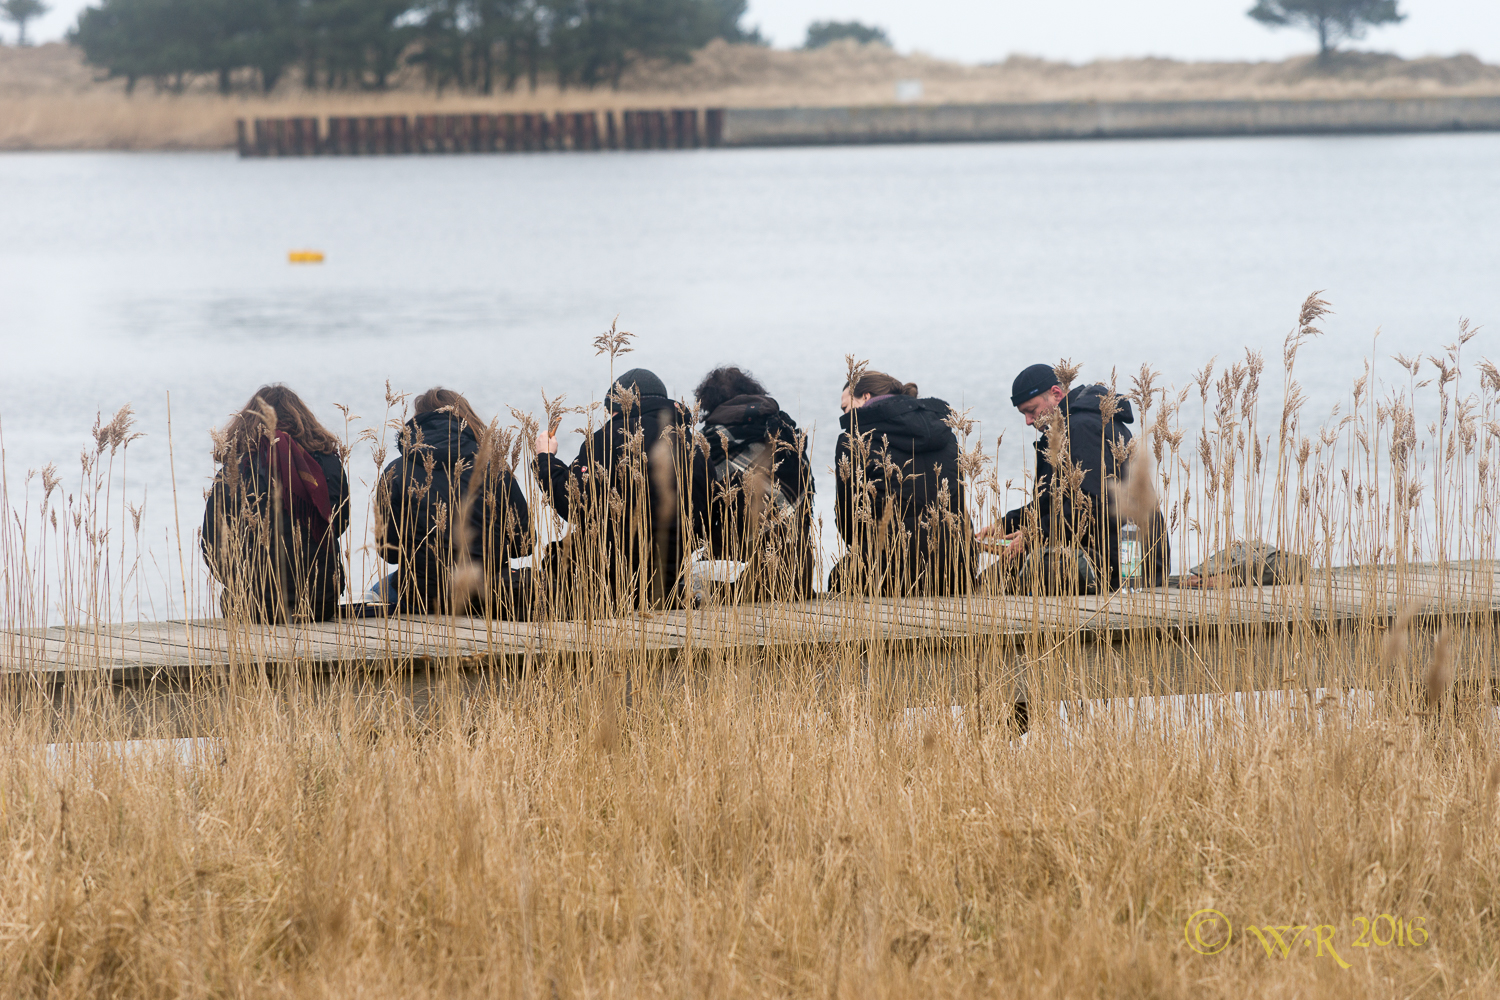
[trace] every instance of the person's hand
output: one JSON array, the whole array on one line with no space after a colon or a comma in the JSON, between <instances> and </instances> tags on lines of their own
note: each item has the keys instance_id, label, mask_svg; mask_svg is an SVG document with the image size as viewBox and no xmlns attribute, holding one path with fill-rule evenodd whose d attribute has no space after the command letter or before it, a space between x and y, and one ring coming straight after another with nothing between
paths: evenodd
<instances>
[{"instance_id":1,"label":"person's hand","mask_svg":"<svg viewBox=\"0 0 1500 1000\"><path fill-rule=\"evenodd\" d=\"M988 541L997 539L1003 536L1003 525L999 524L993 524L982 527L978 530L976 535L979 539Z\"/></svg>"},{"instance_id":2,"label":"person's hand","mask_svg":"<svg viewBox=\"0 0 1500 1000\"><path fill-rule=\"evenodd\" d=\"M1024 555L1026 543L1024 531L1018 530L1002 537L1009 543L1001 555L1001 561L1008 564L1020 560Z\"/></svg>"},{"instance_id":3,"label":"person's hand","mask_svg":"<svg viewBox=\"0 0 1500 1000\"><path fill-rule=\"evenodd\" d=\"M559 446L557 437L553 434L546 430L540 430L537 434L535 444L535 451L537 455L546 454L556 455Z\"/></svg>"}]
</instances>

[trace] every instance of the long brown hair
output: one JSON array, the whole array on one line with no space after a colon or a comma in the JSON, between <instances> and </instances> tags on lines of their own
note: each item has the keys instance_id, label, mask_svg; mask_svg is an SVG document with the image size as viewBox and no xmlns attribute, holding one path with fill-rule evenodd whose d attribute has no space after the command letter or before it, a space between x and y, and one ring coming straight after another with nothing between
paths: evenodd
<instances>
[{"instance_id":1,"label":"long brown hair","mask_svg":"<svg viewBox=\"0 0 1500 1000\"><path fill-rule=\"evenodd\" d=\"M274 418L274 430L285 433L307 450L314 453L338 453L339 440L317 419L310 409L293 390L280 383L263 385L230 420L223 433L219 446L221 460L245 455L273 429L270 425Z\"/></svg>"},{"instance_id":2,"label":"long brown hair","mask_svg":"<svg viewBox=\"0 0 1500 1000\"><path fill-rule=\"evenodd\" d=\"M487 428L486 422L481 419L466 398L461 393L438 386L432 388L416 397L413 403L413 415L418 416L435 411L446 410L463 422L476 438L482 438Z\"/></svg>"},{"instance_id":3,"label":"long brown hair","mask_svg":"<svg viewBox=\"0 0 1500 1000\"><path fill-rule=\"evenodd\" d=\"M857 378L852 386L846 384L846 388L850 388L851 396L857 398L863 396L903 395L913 397L918 396L918 386L914 383L904 383L886 373L875 371L865 371Z\"/></svg>"}]
</instances>

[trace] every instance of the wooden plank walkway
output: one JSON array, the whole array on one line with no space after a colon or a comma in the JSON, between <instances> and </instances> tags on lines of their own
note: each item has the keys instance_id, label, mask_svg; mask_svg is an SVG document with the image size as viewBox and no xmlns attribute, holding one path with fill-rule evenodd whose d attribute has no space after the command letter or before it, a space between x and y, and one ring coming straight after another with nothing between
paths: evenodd
<instances>
[{"instance_id":1,"label":"wooden plank walkway","mask_svg":"<svg viewBox=\"0 0 1500 1000\"><path fill-rule=\"evenodd\" d=\"M1400 615L1500 618L1500 561L1420 567L1334 570L1301 584L1208 591L1162 589L1078 597L974 596L903 600L824 599L811 602L677 610L605 620L526 623L455 617L399 616L280 626L250 625L210 619L0 631L0 673L53 680L85 674L128 680L192 676L195 671L244 666L306 665L328 669L389 669L429 663L517 663L567 657L612 658L628 654L668 654L696 650L785 650L852 646L866 648L926 643L955 649L974 642L1023 644L1029 640L1125 641L1134 636L1193 636L1221 629L1281 629L1349 623L1386 624Z\"/></svg>"}]
</instances>

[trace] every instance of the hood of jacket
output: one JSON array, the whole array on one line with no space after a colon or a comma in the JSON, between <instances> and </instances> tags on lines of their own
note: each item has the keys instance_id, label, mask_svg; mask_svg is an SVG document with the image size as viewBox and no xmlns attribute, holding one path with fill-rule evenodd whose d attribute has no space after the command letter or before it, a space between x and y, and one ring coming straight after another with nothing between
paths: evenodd
<instances>
[{"instance_id":1,"label":"hood of jacket","mask_svg":"<svg viewBox=\"0 0 1500 1000\"><path fill-rule=\"evenodd\" d=\"M797 423L781 410L776 400L765 395L744 395L732 398L714 409L705 420L702 431L710 446L710 462L720 463L730 454L745 446L777 436L788 446L796 442Z\"/></svg>"},{"instance_id":2,"label":"hood of jacket","mask_svg":"<svg viewBox=\"0 0 1500 1000\"><path fill-rule=\"evenodd\" d=\"M741 395L730 399L716 407L705 419L704 423L728 426L756 423L763 424L780 412L779 405L775 399L765 395Z\"/></svg>"},{"instance_id":3,"label":"hood of jacket","mask_svg":"<svg viewBox=\"0 0 1500 1000\"><path fill-rule=\"evenodd\" d=\"M1100 383L1073 388L1062 403L1065 412L1071 417L1078 414L1089 413L1099 413L1102 420L1101 402L1109 393L1108 388ZM1133 412L1130 401L1121 394L1115 401L1116 410L1111 419L1115 422L1127 424L1133 423Z\"/></svg>"},{"instance_id":4,"label":"hood of jacket","mask_svg":"<svg viewBox=\"0 0 1500 1000\"><path fill-rule=\"evenodd\" d=\"M430 451L438 463L451 464L459 458L471 459L477 455L480 446L475 430L463 425L456 415L448 412L434 411L411 418L406 425L409 432L398 441L398 448L403 455L414 459L423 452Z\"/></svg>"},{"instance_id":5,"label":"hood of jacket","mask_svg":"<svg viewBox=\"0 0 1500 1000\"><path fill-rule=\"evenodd\" d=\"M957 444L956 434L946 421L952 411L950 405L938 398L917 398L901 395L872 401L841 416L840 427L847 432L883 436L894 453L899 456L939 451Z\"/></svg>"}]
</instances>

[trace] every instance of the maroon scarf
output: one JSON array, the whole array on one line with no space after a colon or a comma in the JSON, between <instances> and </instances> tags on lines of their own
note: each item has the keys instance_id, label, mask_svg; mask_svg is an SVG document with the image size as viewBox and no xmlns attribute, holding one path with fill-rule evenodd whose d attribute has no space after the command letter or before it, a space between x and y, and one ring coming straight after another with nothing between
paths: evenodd
<instances>
[{"instance_id":1,"label":"maroon scarf","mask_svg":"<svg viewBox=\"0 0 1500 1000\"><path fill-rule=\"evenodd\" d=\"M283 503L293 522L300 523L313 543L321 542L327 531L332 514L330 494L326 478L321 466L311 453L285 433L278 431L271 443L262 438L258 445L258 454L271 470L273 478L280 483Z\"/></svg>"}]
</instances>

